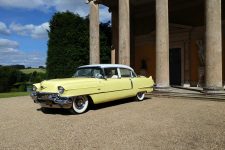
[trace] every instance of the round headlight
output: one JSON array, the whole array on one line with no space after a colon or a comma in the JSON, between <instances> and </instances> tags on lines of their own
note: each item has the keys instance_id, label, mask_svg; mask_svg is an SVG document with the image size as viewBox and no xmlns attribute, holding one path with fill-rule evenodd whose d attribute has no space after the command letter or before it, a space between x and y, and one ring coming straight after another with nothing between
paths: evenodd
<instances>
[{"instance_id":1,"label":"round headlight","mask_svg":"<svg viewBox=\"0 0 225 150\"><path fill-rule=\"evenodd\" d=\"M36 85L35 87L34 85L32 88L33 91L36 91L37 89Z\"/></svg>"},{"instance_id":2,"label":"round headlight","mask_svg":"<svg viewBox=\"0 0 225 150\"><path fill-rule=\"evenodd\" d=\"M58 86L58 92L61 94L63 94L65 89L61 86Z\"/></svg>"}]
</instances>

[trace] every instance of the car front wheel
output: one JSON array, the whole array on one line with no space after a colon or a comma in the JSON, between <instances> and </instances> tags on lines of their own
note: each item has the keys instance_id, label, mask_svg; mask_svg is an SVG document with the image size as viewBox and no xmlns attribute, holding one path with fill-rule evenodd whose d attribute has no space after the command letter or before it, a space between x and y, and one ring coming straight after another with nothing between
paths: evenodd
<instances>
[{"instance_id":1,"label":"car front wheel","mask_svg":"<svg viewBox=\"0 0 225 150\"><path fill-rule=\"evenodd\" d=\"M138 94L137 92L136 98L139 102L140 101L144 100L145 96L145 92L139 92Z\"/></svg>"},{"instance_id":2,"label":"car front wheel","mask_svg":"<svg viewBox=\"0 0 225 150\"><path fill-rule=\"evenodd\" d=\"M87 110L89 103L88 97L86 96L77 96L72 99L73 101L71 111L73 114L79 114L83 113Z\"/></svg>"}]
</instances>

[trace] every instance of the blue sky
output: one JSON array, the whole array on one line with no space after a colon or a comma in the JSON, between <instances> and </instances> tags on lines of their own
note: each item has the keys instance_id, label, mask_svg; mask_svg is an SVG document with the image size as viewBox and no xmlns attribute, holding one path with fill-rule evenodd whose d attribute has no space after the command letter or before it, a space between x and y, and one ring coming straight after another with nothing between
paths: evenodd
<instances>
[{"instance_id":1,"label":"blue sky","mask_svg":"<svg viewBox=\"0 0 225 150\"><path fill-rule=\"evenodd\" d=\"M32 67L45 66L47 54L47 43L48 39L47 30L49 30L49 21L54 13L58 11L62 12L68 10L77 13L81 16L87 16L89 12L89 8L88 4L85 4L85 0L0 0L0 65L8 65L19 64L24 65L28 67ZM101 22L105 22L110 20L110 13L108 12L108 8L101 6L100 9L100 18Z\"/></svg>"}]
</instances>

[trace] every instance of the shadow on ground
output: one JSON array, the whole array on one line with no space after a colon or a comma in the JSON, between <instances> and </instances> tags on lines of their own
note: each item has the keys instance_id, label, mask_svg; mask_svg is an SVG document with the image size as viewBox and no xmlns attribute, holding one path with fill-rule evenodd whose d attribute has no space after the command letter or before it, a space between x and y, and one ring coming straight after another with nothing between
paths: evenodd
<instances>
[{"instance_id":1,"label":"shadow on ground","mask_svg":"<svg viewBox=\"0 0 225 150\"><path fill-rule=\"evenodd\" d=\"M93 110L96 111L100 109L109 108L107 107L112 107L125 104L130 103L137 102L139 101L137 101L133 98L126 98L128 99L124 99L113 101L100 104L90 104L89 109L89 110ZM56 108L58 109L44 108L38 108L37 111L40 111L45 114L59 115L57 114L64 115L72 115L68 109L60 109ZM149 99L150 98L146 97L145 100Z\"/></svg>"},{"instance_id":2,"label":"shadow on ground","mask_svg":"<svg viewBox=\"0 0 225 150\"><path fill-rule=\"evenodd\" d=\"M65 109L61 109L57 108L56 109L52 108L43 108L45 109L41 108L38 108L37 111L39 111L45 114L58 115L72 115L69 110Z\"/></svg>"}]
</instances>

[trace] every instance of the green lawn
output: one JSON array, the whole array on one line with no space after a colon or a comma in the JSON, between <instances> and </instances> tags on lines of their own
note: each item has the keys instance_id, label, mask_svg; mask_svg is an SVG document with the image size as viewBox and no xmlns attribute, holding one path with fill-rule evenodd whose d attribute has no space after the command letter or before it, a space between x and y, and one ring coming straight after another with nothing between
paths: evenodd
<instances>
[{"instance_id":1,"label":"green lawn","mask_svg":"<svg viewBox=\"0 0 225 150\"><path fill-rule=\"evenodd\" d=\"M13 97L23 96L27 96L31 93L27 92L9 92L7 93L0 93L0 98L4 98Z\"/></svg>"},{"instance_id":2,"label":"green lawn","mask_svg":"<svg viewBox=\"0 0 225 150\"><path fill-rule=\"evenodd\" d=\"M34 68L30 68L32 69L21 69L20 71L26 74L29 74L35 72L33 71L44 73L46 72L46 69Z\"/></svg>"}]
</instances>

